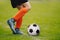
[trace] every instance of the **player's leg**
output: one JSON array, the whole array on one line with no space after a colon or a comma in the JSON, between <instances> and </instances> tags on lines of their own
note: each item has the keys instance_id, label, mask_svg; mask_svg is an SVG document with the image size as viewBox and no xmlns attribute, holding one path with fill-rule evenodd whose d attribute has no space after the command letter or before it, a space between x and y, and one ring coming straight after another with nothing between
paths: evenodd
<instances>
[{"instance_id":1,"label":"player's leg","mask_svg":"<svg viewBox=\"0 0 60 40\"><path fill-rule=\"evenodd\" d=\"M21 34L21 31L19 32L19 29L21 27L21 24L22 24L22 18L30 10L30 5L29 2L27 2L19 6L17 6L18 10L19 10L18 13L13 18L16 20L16 28L15 29L18 29L16 30L16 33ZM18 31L17 31L18 30Z\"/></svg>"}]
</instances>

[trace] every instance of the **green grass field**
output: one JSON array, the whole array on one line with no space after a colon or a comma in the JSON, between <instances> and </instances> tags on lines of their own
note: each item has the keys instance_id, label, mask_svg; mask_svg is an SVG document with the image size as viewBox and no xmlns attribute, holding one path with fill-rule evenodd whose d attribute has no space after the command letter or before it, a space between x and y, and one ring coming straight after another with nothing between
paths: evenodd
<instances>
[{"instance_id":1,"label":"green grass field","mask_svg":"<svg viewBox=\"0 0 60 40\"><path fill-rule=\"evenodd\" d=\"M17 9L13 9L10 4L10 1L8 0L0 0L0 40L60 40L60 1L31 1L31 5L32 7L30 11L23 17L23 21L22 25L21 30L22 31L26 34L22 35L13 35L9 27L6 22L7 20L13 16L14 16L14 13L15 15L18 10ZM35 23L39 25L41 30L40 33L40 35L38 36L29 36L27 33L27 26L32 23Z\"/></svg>"}]
</instances>

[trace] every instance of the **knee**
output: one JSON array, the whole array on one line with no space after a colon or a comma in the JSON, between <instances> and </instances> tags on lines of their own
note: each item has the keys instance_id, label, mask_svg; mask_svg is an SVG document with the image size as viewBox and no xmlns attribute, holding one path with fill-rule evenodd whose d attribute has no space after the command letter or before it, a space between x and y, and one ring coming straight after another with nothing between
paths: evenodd
<instances>
[{"instance_id":1,"label":"knee","mask_svg":"<svg viewBox=\"0 0 60 40\"><path fill-rule=\"evenodd\" d=\"M29 2L27 2L22 5L29 10L31 9L31 6Z\"/></svg>"},{"instance_id":2,"label":"knee","mask_svg":"<svg viewBox=\"0 0 60 40\"><path fill-rule=\"evenodd\" d=\"M26 7L29 11L31 8L30 4L29 6L26 6Z\"/></svg>"},{"instance_id":3,"label":"knee","mask_svg":"<svg viewBox=\"0 0 60 40\"><path fill-rule=\"evenodd\" d=\"M17 8L19 9L23 8L27 8L28 10L28 12L31 8L31 6L29 2L27 2L21 5L18 5Z\"/></svg>"}]
</instances>

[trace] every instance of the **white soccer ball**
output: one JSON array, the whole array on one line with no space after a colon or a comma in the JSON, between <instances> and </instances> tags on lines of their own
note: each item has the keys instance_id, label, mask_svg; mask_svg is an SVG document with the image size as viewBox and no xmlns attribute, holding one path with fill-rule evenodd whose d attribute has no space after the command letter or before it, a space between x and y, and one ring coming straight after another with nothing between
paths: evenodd
<instances>
[{"instance_id":1,"label":"white soccer ball","mask_svg":"<svg viewBox=\"0 0 60 40\"><path fill-rule=\"evenodd\" d=\"M28 34L31 35L39 35L40 31L40 28L37 24L33 23L34 24L30 24L28 27Z\"/></svg>"}]
</instances>

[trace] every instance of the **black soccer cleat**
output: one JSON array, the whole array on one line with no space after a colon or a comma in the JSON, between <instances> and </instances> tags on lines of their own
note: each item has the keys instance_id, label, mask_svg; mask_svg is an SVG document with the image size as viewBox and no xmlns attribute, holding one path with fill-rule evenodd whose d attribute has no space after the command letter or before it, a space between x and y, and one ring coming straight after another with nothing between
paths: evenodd
<instances>
[{"instance_id":1,"label":"black soccer cleat","mask_svg":"<svg viewBox=\"0 0 60 40\"><path fill-rule=\"evenodd\" d=\"M7 22L9 26L13 33L14 34L16 34L15 27L14 29L14 24L15 22L13 18L12 18L7 21Z\"/></svg>"},{"instance_id":2,"label":"black soccer cleat","mask_svg":"<svg viewBox=\"0 0 60 40\"><path fill-rule=\"evenodd\" d=\"M17 35L18 34L23 34L23 32L22 32L17 28L15 30Z\"/></svg>"}]
</instances>

